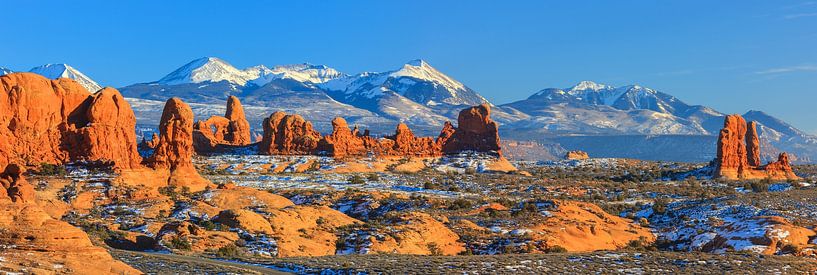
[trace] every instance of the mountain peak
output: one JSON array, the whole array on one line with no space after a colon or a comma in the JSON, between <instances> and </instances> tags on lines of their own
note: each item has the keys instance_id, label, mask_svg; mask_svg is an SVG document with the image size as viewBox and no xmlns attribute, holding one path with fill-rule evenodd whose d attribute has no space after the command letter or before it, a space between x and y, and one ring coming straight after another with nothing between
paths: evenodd
<instances>
[{"instance_id":1,"label":"mountain peak","mask_svg":"<svg viewBox=\"0 0 817 275\"><path fill-rule=\"evenodd\" d=\"M157 83L171 85L191 83L198 83L208 81L213 82L226 81L240 85L245 85L249 79L247 73L234 67L222 59L214 57L204 57L193 60L159 80Z\"/></svg>"},{"instance_id":2,"label":"mountain peak","mask_svg":"<svg viewBox=\"0 0 817 275\"><path fill-rule=\"evenodd\" d=\"M580 82L572 87L571 87L566 90L578 91L591 90L596 91L612 89L614 87L610 86L596 83L597 82L589 81L585 80Z\"/></svg>"},{"instance_id":3,"label":"mountain peak","mask_svg":"<svg viewBox=\"0 0 817 275\"><path fill-rule=\"evenodd\" d=\"M38 74L50 79L65 78L72 79L76 81L90 92L95 92L103 88L90 78L70 65L62 63L56 64L48 64L30 69L30 72Z\"/></svg>"},{"instance_id":4,"label":"mountain peak","mask_svg":"<svg viewBox=\"0 0 817 275\"><path fill-rule=\"evenodd\" d=\"M419 59L416 59L406 62L406 65L421 67L424 66L429 66L429 65L425 60Z\"/></svg>"},{"instance_id":5,"label":"mountain peak","mask_svg":"<svg viewBox=\"0 0 817 275\"><path fill-rule=\"evenodd\" d=\"M12 73L15 71L12 70L4 67L0 67L0 76Z\"/></svg>"}]
</instances>

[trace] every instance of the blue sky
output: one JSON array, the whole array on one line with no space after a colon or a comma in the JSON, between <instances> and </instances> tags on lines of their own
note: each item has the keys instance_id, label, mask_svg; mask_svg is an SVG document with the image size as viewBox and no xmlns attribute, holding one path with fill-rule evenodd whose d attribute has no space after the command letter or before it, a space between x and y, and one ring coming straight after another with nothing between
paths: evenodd
<instances>
[{"instance_id":1,"label":"blue sky","mask_svg":"<svg viewBox=\"0 0 817 275\"><path fill-rule=\"evenodd\" d=\"M154 81L189 61L202 56L218 56L238 67L299 63L326 64L348 73L392 70L409 60L421 58L499 104L524 98L545 87L568 87L584 79L614 85L639 84L672 94L689 103L707 105L727 113L742 113L751 109L760 109L785 120L806 131L817 133L817 1L435 1L140 1L128 5L121 1L4 1L0 48L0 65L19 71L47 63L69 63L104 85L119 87L138 82Z\"/></svg>"}]
</instances>

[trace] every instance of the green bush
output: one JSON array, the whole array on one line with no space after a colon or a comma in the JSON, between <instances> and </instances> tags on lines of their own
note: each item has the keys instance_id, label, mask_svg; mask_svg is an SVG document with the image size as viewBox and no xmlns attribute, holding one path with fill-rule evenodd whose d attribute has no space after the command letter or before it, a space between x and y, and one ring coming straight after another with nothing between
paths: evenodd
<instances>
[{"instance_id":1,"label":"green bush","mask_svg":"<svg viewBox=\"0 0 817 275\"><path fill-rule=\"evenodd\" d=\"M192 245L189 241L178 236L175 236L171 238L170 243L170 247L174 249L183 250L190 250L192 249Z\"/></svg>"},{"instance_id":2,"label":"green bush","mask_svg":"<svg viewBox=\"0 0 817 275\"><path fill-rule=\"evenodd\" d=\"M231 259L238 258L243 255L243 253L241 249L237 246L233 244L229 244L220 248L216 251L216 256L222 258Z\"/></svg>"},{"instance_id":3,"label":"green bush","mask_svg":"<svg viewBox=\"0 0 817 275\"><path fill-rule=\"evenodd\" d=\"M68 174L67 171L64 166L46 163L41 163L43 164L40 164L39 168L36 174L46 176L65 176Z\"/></svg>"},{"instance_id":4,"label":"green bush","mask_svg":"<svg viewBox=\"0 0 817 275\"><path fill-rule=\"evenodd\" d=\"M351 184L364 184L367 182L359 175L354 175L348 179L348 182Z\"/></svg>"}]
</instances>

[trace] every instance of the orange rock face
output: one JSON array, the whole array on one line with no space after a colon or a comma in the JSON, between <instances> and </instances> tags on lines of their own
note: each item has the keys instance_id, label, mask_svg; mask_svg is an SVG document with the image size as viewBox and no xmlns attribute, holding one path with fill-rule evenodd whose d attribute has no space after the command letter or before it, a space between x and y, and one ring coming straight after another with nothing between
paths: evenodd
<instances>
[{"instance_id":1,"label":"orange rock face","mask_svg":"<svg viewBox=\"0 0 817 275\"><path fill-rule=\"evenodd\" d=\"M450 122L446 122L439 136L435 139L431 137L416 137L406 123L399 123L394 135L378 138L370 137L368 129L362 132L356 127L351 130L345 119L338 117L332 121L333 130L331 134L322 137L318 132L313 129L311 123L296 115L288 115L282 112L276 112L264 121L264 134L258 150L263 154L299 155L304 154L326 154L337 158L370 156L403 157L433 157L440 156L444 153L456 153L462 151L499 152L499 138L497 124L490 119L490 108L487 104L462 110L458 121L465 127L455 128Z\"/></svg>"},{"instance_id":2,"label":"orange rock face","mask_svg":"<svg viewBox=\"0 0 817 275\"><path fill-rule=\"evenodd\" d=\"M462 110L459 114L458 119L458 126L448 139L444 140L443 145L443 150L446 154L455 153L463 151L493 152L501 156L500 138L498 132L498 124L490 119L490 106L486 104L480 105ZM447 132L445 127L441 136Z\"/></svg>"},{"instance_id":3,"label":"orange rock face","mask_svg":"<svg viewBox=\"0 0 817 275\"><path fill-rule=\"evenodd\" d=\"M316 149L321 138L321 134L313 129L312 124L299 115L288 115L283 112L276 112L264 120L263 127L264 133L259 148L260 153L271 155L275 154L286 155L297 155L312 154Z\"/></svg>"},{"instance_id":4,"label":"orange rock face","mask_svg":"<svg viewBox=\"0 0 817 275\"><path fill-rule=\"evenodd\" d=\"M590 157L589 156L586 152L582 151L570 151L566 153L565 158L565 159L570 160L580 160L587 159Z\"/></svg>"},{"instance_id":5,"label":"orange rock face","mask_svg":"<svg viewBox=\"0 0 817 275\"><path fill-rule=\"evenodd\" d=\"M14 73L0 77L0 169L11 162L35 165L42 163L62 164L71 161L99 161L110 162L120 168L129 168L140 165L141 159L137 153L134 129L135 125L135 117L130 107L118 91L109 87L94 94L90 93L77 83L69 79L49 80L39 75L28 73Z\"/></svg>"},{"instance_id":6,"label":"orange rock face","mask_svg":"<svg viewBox=\"0 0 817 275\"><path fill-rule=\"evenodd\" d=\"M721 131L718 139L717 148L717 157L715 161L715 176L730 179L798 179L799 177L794 174L790 165L787 154L782 152L777 161L770 163L764 166L760 166L760 147L755 122L748 123L739 115L730 115L725 118L724 127Z\"/></svg>"},{"instance_id":7,"label":"orange rock face","mask_svg":"<svg viewBox=\"0 0 817 275\"><path fill-rule=\"evenodd\" d=\"M582 252L602 250L614 250L628 246L629 241L641 240L648 244L654 242L656 238L649 230L638 225L627 219L609 214L596 205L591 203L558 200L553 202L555 206L547 212L551 215L544 222L528 227L535 239L541 240L550 248L558 246L572 252Z\"/></svg>"},{"instance_id":8,"label":"orange rock face","mask_svg":"<svg viewBox=\"0 0 817 275\"><path fill-rule=\"evenodd\" d=\"M158 143L153 154L147 161L148 165L154 168L170 170L170 178L168 183L172 185L186 186L190 187L193 191L203 190L209 182L202 178L195 169L192 162L192 158L194 154L192 133L194 116L190 107L178 98L171 98L166 102L160 122L159 128L160 134Z\"/></svg>"},{"instance_id":9,"label":"orange rock face","mask_svg":"<svg viewBox=\"0 0 817 275\"><path fill-rule=\"evenodd\" d=\"M193 135L194 137L194 145L197 152L202 153L206 153L213 152L218 145L231 145L240 146L247 145L252 143L250 127L249 123L246 118L243 108L238 98L234 96L230 96L227 101L227 108L225 117L217 116L213 116L203 121L195 122Z\"/></svg>"}]
</instances>

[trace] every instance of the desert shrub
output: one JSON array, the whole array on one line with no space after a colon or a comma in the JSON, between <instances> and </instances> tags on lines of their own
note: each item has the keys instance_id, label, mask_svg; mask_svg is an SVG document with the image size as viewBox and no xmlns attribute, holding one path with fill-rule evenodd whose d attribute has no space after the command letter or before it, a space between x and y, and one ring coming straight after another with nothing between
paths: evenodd
<instances>
[{"instance_id":1,"label":"desert shrub","mask_svg":"<svg viewBox=\"0 0 817 275\"><path fill-rule=\"evenodd\" d=\"M351 184L365 184L366 181L359 175L354 175L348 179L348 182Z\"/></svg>"},{"instance_id":2,"label":"desert shrub","mask_svg":"<svg viewBox=\"0 0 817 275\"><path fill-rule=\"evenodd\" d=\"M771 180L769 179L763 179L765 180L757 181L753 181L750 185L753 192L764 192L768 191Z\"/></svg>"},{"instance_id":3,"label":"desert shrub","mask_svg":"<svg viewBox=\"0 0 817 275\"><path fill-rule=\"evenodd\" d=\"M169 244L171 248L181 250L190 250L193 248L192 247L191 243L187 240L178 236L173 236L171 239Z\"/></svg>"},{"instance_id":4,"label":"desert shrub","mask_svg":"<svg viewBox=\"0 0 817 275\"><path fill-rule=\"evenodd\" d=\"M450 210L454 210L467 209L473 207L472 202L466 199L462 198L458 198L453 201L449 207Z\"/></svg>"},{"instance_id":5,"label":"desert shrub","mask_svg":"<svg viewBox=\"0 0 817 275\"><path fill-rule=\"evenodd\" d=\"M439 256L443 255L442 251L436 243L432 242L427 244L427 247L431 255L435 256Z\"/></svg>"},{"instance_id":6,"label":"desert shrub","mask_svg":"<svg viewBox=\"0 0 817 275\"><path fill-rule=\"evenodd\" d=\"M566 253L567 251L567 249L563 247L557 245L553 245L555 246L548 247L546 251L544 252L549 253Z\"/></svg>"},{"instance_id":7,"label":"desert shrub","mask_svg":"<svg viewBox=\"0 0 817 275\"><path fill-rule=\"evenodd\" d=\"M50 176L65 176L67 175L67 171L64 166L46 163L41 163L37 172L36 173L37 175Z\"/></svg>"},{"instance_id":8,"label":"desert shrub","mask_svg":"<svg viewBox=\"0 0 817 275\"><path fill-rule=\"evenodd\" d=\"M372 173L367 176L367 181L371 182L375 182L380 180L380 178L377 173Z\"/></svg>"},{"instance_id":9,"label":"desert shrub","mask_svg":"<svg viewBox=\"0 0 817 275\"><path fill-rule=\"evenodd\" d=\"M667 211L667 207L670 202L671 201L667 198L657 198L654 202L652 208L654 212L659 214L663 214Z\"/></svg>"},{"instance_id":10,"label":"desert shrub","mask_svg":"<svg viewBox=\"0 0 817 275\"><path fill-rule=\"evenodd\" d=\"M216 256L222 258L232 259L235 258L239 258L243 253L239 247L234 244L229 244L219 248L216 252Z\"/></svg>"}]
</instances>

